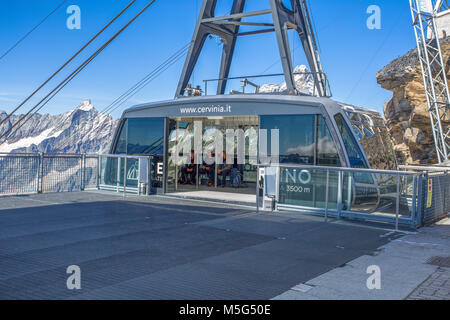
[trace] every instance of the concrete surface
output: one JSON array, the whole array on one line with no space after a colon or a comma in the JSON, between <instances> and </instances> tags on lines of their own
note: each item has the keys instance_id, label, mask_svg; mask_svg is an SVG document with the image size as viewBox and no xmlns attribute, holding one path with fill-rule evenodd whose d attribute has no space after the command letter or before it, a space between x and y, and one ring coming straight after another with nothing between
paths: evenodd
<instances>
[{"instance_id":1,"label":"concrete surface","mask_svg":"<svg viewBox=\"0 0 450 320\"><path fill-rule=\"evenodd\" d=\"M256 195L240 193L223 192L215 191L205 191L197 191L179 192L171 194L168 196L183 198L202 200L210 200L227 202L229 203L246 205L254 207L256 206Z\"/></svg>"},{"instance_id":2,"label":"concrete surface","mask_svg":"<svg viewBox=\"0 0 450 320\"><path fill-rule=\"evenodd\" d=\"M412 233L396 239L381 247L379 252L373 255L364 255L348 263L344 266L321 275L302 284L309 289L301 291L292 289L274 298L282 300L350 299L363 300L382 299L389 300L408 299L443 299L450 300L448 275L448 270L434 265L426 264L431 257L448 257L450 253L450 226L444 222L435 226L421 229L416 233ZM366 268L372 265L379 266L381 273L381 289L368 290L366 283L369 275Z\"/></svg>"}]
</instances>

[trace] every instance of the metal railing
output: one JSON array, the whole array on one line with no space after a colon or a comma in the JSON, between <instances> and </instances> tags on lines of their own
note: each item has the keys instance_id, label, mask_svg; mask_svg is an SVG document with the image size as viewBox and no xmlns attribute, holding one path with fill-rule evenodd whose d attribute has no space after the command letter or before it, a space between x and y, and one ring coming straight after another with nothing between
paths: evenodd
<instances>
[{"instance_id":1,"label":"metal railing","mask_svg":"<svg viewBox=\"0 0 450 320\"><path fill-rule=\"evenodd\" d=\"M98 169L98 156L86 154L61 154L39 153L0 153L0 195L11 195L52 192L75 191L80 191L91 188L96 188L98 184Z\"/></svg>"},{"instance_id":2,"label":"metal railing","mask_svg":"<svg viewBox=\"0 0 450 320\"><path fill-rule=\"evenodd\" d=\"M254 88L254 94L260 93L261 85L256 84L248 80L251 79L256 79L280 77L285 75L282 73L276 73L278 74L255 75L232 77L213 79L209 79L203 80L204 84L204 94L206 97L209 93L209 84L212 82L228 81L239 80L240 90L241 91L231 90L232 95L237 93L244 94L246 93L245 89L248 84ZM294 76L298 75L311 76L313 83L312 93L302 92L300 89L302 88L296 88L299 92L299 94L315 96L318 95L319 89L318 91L317 85L314 80L314 73L310 72L297 72L292 75ZM328 95L327 98L332 96L328 78L325 73L317 73L319 79L324 79L325 84Z\"/></svg>"},{"instance_id":3,"label":"metal railing","mask_svg":"<svg viewBox=\"0 0 450 320\"><path fill-rule=\"evenodd\" d=\"M257 206L264 208L264 199L268 197L274 200L276 210L303 211L323 214L326 221L330 217L356 219L384 222L394 225L397 230L401 224L414 227L421 226L423 173L417 172L359 169L331 167L292 165L261 165L264 184L258 182L259 187L265 189L257 191Z\"/></svg>"},{"instance_id":4,"label":"metal railing","mask_svg":"<svg viewBox=\"0 0 450 320\"><path fill-rule=\"evenodd\" d=\"M21 153L0 153L0 195L18 195L39 193L81 191L89 189L109 190L126 193L147 194L152 193L154 188L160 187L154 176L157 169L156 156L144 156L81 154Z\"/></svg>"},{"instance_id":5,"label":"metal railing","mask_svg":"<svg viewBox=\"0 0 450 320\"><path fill-rule=\"evenodd\" d=\"M450 171L445 167L401 167L404 171L377 170L281 164L277 165L258 165L257 198L257 210L264 208L267 199L271 200L271 209L312 212L323 214L326 221L330 217L356 219L385 222L394 225L397 230L400 224L415 227L431 223L450 213ZM12 195L97 189L142 195L152 194L162 189L164 177L161 177L163 158L158 156L99 155L87 154L0 153L0 195Z\"/></svg>"},{"instance_id":6,"label":"metal railing","mask_svg":"<svg viewBox=\"0 0 450 320\"><path fill-rule=\"evenodd\" d=\"M99 189L126 193L149 194L151 167L153 156L139 156L117 155L106 154L106 155L99 155L99 165L98 169L99 181Z\"/></svg>"},{"instance_id":7,"label":"metal railing","mask_svg":"<svg viewBox=\"0 0 450 320\"><path fill-rule=\"evenodd\" d=\"M420 190L421 198L421 206L420 211L422 212L420 221L421 225L428 225L437 221L450 215L450 166L398 166L403 170L422 173L423 177L422 189Z\"/></svg>"}]
</instances>

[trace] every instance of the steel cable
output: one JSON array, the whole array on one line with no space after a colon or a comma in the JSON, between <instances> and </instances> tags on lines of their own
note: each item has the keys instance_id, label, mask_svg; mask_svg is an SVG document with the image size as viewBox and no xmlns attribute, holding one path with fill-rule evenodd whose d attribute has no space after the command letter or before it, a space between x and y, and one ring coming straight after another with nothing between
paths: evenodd
<instances>
[{"instance_id":1,"label":"steel cable","mask_svg":"<svg viewBox=\"0 0 450 320\"><path fill-rule=\"evenodd\" d=\"M10 136L9 132L13 129L19 124L22 123L20 127L30 119L29 115L35 110L34 114L40 110L45 105L80 72L96 57L115 39L126 29L143 13L157 0L152 0L136 15L125 25L116 33L103 45L87 59L76 69L48 94L37 104L32 108L23 116L10 128L4 133L0 136L0 140L6 138L0 144L1 145L5 142L8 136ZM17 132L17 128L16 130L11 134L15 134ZM23 119L28 118L25 120Z\"/></svg>"},{"instance_id":2,"label":"steel cable","mask_svg":"<svg viewBox=\"0 0 450 320\"><path fill-rule=\"evenodd\" d=\"M14 114L39 91L51 80L74 59L88 46L101 34L116 20L133 4L137 1L136 0L132 0L122 11L111 20L92 38L77 52L68 60L54 73L43 83L30 95L23 101L6 117L0 121L0 126L3 124Z\"/></svg>"}]
</instances>

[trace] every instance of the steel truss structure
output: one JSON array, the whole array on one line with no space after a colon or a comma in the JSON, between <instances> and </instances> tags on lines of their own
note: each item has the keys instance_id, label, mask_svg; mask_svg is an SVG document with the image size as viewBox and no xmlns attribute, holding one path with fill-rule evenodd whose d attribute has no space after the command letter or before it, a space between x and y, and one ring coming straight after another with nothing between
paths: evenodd
<instances>
[{"instance_id":1,"label":"steel truss structure","mask_svg":"<svg viewBox=\"0 0 450 320\"><path fill-rule=\"evenodd\" d=\"M288 34L288 30L295 30L299 36L312 74L314 78L318 96L330 96L325 75L322 68L307 5L305 0L290 0L292 10L288 9L280 0L268 0L270 7L269 9L250 12L244 12L245 0L234 0L230 14L225 16L215 17L215 11L218 0L204 0L199 15L191 44L176 92L176 97L183 96L206 40L208 36L213 35L221 38L223 45L222 55L217 92L218 96L225 93L231 64L237 40L240 37L275 32L287 88L291 93L296 93L295 83ZM242 21L246 18L271 14L273 21L268 23ZM249 26L257 28L257 30L244 32L240 32L240 26Z\"/></svg>"},{"instance_id":2,"label":"steel truss structure","mask_svg":"<svg viewBox=\"0 0 450 320\"><path fill-rule=\"evenodd\" d=\"M450 124L450 95L447 80L447 76L443 59L436 22L436 17L449 8L447 0L410 0L411 10L418 51L418 55L421 67L432 128L436 149L438 161L442 163L450 159Z\"/></svg>"}]
</instances>

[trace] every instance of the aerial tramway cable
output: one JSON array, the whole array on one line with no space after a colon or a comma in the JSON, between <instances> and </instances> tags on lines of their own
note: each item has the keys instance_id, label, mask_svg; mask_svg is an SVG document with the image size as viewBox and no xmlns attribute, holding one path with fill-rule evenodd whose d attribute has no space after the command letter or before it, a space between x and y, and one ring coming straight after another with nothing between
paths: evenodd
<instances>
[{"instance_id":1,"label":"aerial tramway cable","mask_svg":"<svg viewBox=\"0 0 450 320\"><path fill-rule=\"evenodd\" d=\"M4 143L10 134L11 130L21 123L22 123L20 127L32 117L27 117L37 108L38 108L33 114L37 112L46 104L63 88L82 70L116 38L127 28L143 13L157 0L152 0L136 15L104 44L95 52L67 77L38 103L23 116L10 128L4 133L0 136L0 140L5 138L0 144L0 145ZM17 128L13 133L13 134L17 132ZM42 105L40 104L45 103ZM28 118L25 120L23 119Z\"/></svg>"},{"instance_id":2,"label":"aerial tramway cable","mask_svg":"<svg viewBox=\"0 0 450 320\"><path fill-rule=\"evenodd\" d=\"M64 87L84 69L101 51L97 51L94 57L92 56L87 60L78 68L56 88L54 88L58 90L54 90L42 100L41 100L37 106L41 104L31 115L28 113L17 122L19 125L14 131L5 138L5 142L9 136L13 135L18 132L23 125L34 115L39 112L42 108L56 96ZM5 133L7 134L14 126ZM69 118L67 117L63 122L63 123ZM1 146L4 141L0 143ZM0 139L3 137L1 135Z\"/></svg>"},{"instance_id":3,"label":"aerial tramway cable","mask_svg":"<svg viewBox=\"0 0 450 320\"><path fill-rule=\"evenodd\" d=\"M68 60L54 73L43 83L31 94L23 101L6 117L0 121L0 127L4 123L27 102L39 91L51 80L63 69L72 61L88 46L100 35L116 20L132 5L136 2L136 0L132 0L122 11L111 20L93 37L78 51Z\"/></svg>"},{"instance_id":4,"label":"aerial tramway cable","mask_svg":"<svg viewBox=\"0 0 450 320\"><path fill-rule=\"evenodd\" d=\"M112 112L129 100L133 96L147 85L154 80L185 55L189 47L190 43L188 43L181 48L175 53L168 58L162 63L133 86L115 100L107 107L103 109L100 113ZM69 141L73 134L64 139L63 144ZM72 112L65 118L64 122L74 113Z\"/></svg>"},{"instance_id":5,"label":"aerial tramway cable","mask_svg":"<svg viewBox=\"0 0 450 320\"><path fill-rule=\"evenodd\" d=\"M14 44L8 49L0 56L0 60L1 60L6 56L22 42L32 33L41 25L51 16L65 3L68 1L66 0L64 0L52 11L42 20L30 30L23 36Z\"/></svg>"},{"instance_id":6,"label":"aerial tramway cable","mask_svg":"<svg viewBox=\"0 0 450 320\"><path fill-rule=\"evenodd\" d=\"M167 59L134 85L111 103L111 104L101 111L101 113L109 112L110 113L114 111L119 107L129 100L130 98L136 94L152 81L155 79L186 54L189 47L190 43L188 43Z\"/></svg>"}]
</instances>

